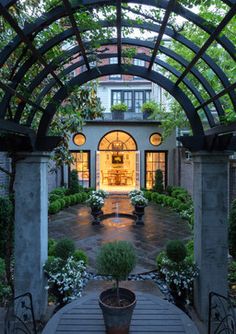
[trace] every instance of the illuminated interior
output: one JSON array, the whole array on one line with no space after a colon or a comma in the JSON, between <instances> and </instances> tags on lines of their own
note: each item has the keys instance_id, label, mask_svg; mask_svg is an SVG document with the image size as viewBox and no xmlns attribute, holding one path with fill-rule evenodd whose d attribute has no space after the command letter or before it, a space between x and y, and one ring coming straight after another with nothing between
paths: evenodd
<instances>
[{"instance_id":1,"label":"illuminated interior","mask_svg":"<svg viewBox=\"0 0 236 334\"><path fill-rule=\"evenodd\" d=\"M131 190L139 187L139 155L137 151L137 147L135 142L133 138L128 134L124 132L120 131L114 131L109 133L103 137L99 144L99 153L97 156L98 167L100 172L97 176L97 187L108 191L127 192Z\"/></svg>"},{"instance_id":2,"label":"illuminated interior","mask_svg":"<svg viewBox=\"0 0 236 334\"><path fill-rule=\"evenodd\" d=\"M155 183L155 173L157 169L158 169L162 170L163 176L163 185L167 184L166 183L166 152L146 152L146 188L148 189L152 189Z\"/></svg>"}]
</instances>

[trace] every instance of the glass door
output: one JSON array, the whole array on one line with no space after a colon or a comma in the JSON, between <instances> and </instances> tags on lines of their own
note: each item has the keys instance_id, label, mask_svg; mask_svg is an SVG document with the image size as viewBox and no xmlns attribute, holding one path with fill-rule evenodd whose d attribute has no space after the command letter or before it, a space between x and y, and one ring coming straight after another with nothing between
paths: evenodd
<instances>
[{"instance_id":1,"label":"glass door","mask_svg":"<svg viewBox=\"0 0 236 334\"><path fill-rule=\"evenodd\" d=\"M96 190L99 190L100 188L100 153L98 150L96 153Z\"/></svg>"},{"instance_id":2,"label":"glass door","mask_svg":"<svg viewBox=\"0 0 236 334\"><path fill-rule=\"evenodd\" d=\"M135 187L136 189L140 189L140 153L141 152L137 151L135 153Z\"/></svg>"}]
</instances>

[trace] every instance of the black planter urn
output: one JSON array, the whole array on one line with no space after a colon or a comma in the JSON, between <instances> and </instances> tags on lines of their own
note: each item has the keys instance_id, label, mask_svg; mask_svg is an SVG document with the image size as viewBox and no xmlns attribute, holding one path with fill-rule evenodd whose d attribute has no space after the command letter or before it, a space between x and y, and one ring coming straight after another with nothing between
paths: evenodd
<instances>
[{"instance_id":1,"label":"black planter urn","mask_svg":"<svg viewBox=\"0 0 236 334\"><path fill-rule=\"evenodd\" d=\"M145 205L135 205L135 209L134 214L135 214L137 218L136 219L136 225L144 225L143 216L145 212Z\"/></svg>"},{"instance_id":2,"label":"black planter urn","mask_svg":"<svg viewBox=\"0 0 236 334\"><path fill-rule=\"evenodd\" d=\"M91 214L93 217L92 225L99 225L100 223L100 216L101 216L103 212L102 212L101 208L93 207L91 207Z\"/></svg>"}]
</instances>

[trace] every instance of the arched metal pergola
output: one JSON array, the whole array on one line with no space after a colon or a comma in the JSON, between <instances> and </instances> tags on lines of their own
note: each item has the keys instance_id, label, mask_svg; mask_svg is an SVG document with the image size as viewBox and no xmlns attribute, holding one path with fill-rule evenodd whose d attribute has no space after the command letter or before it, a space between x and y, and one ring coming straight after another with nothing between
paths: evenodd
<instances>
[{"instance_id":1,"label":"arched metal pergola","mask_svg":"<svg viewBox=\"0 0 236 334\"><path fill-rule=\"evenodd\" d=\"M56 5L52 5L49 11L41 14L30 22L18 22L12 10L18 1L14 0L0 0L0 13L4 22L8 27L8 31L13 37L0 51L0 69L6 67L10 58L14 57L13 69L9 75L0 80L0 87L2 94L0 113L0 131L12 133L11 140L16 150L51 150L57 145L59 138L51 137L47 135L53 117L61 103L69 96L74 87L105 75L116 74L129 74L139 76L155 83L162 87L177 100L183 109L188 119L193 133L192 137L182 139L183 144L193 150L205 149L212 150L232 149L236 146L232 133L236 128L235 124L224 125L219 122L225 114L224 106L221 99L227 97L232 110L236 111L236 83L222 70L220 62L216 62L207 52L212 43L216 43L225 50L230 60L235 62L236 56L235 46L229 38L224 35L224 29L236 13L236 0L223 0L227 8L225 15L217 27L175 0L143 0L121 1L87 0L71 2L67 0L59 1ZM116 29L116 36L102 41L99 46L117 45L117 53L100 52L98 47L91 50L91 41L84 37L91 32L90 27L79 27L77 14L87 11L92 15L94 9L107 8L114 5L116 17L99 21L100 29ZM171 15L178 16L192 24L208 36L201 47L197 45L174 28L171 22ZM124 64L122 51L125 46L144 47L150 50L150 56L138 52L133 58L144 60L149 66L145 67ZM122 36L122 28L142 29L156 36L156 40L144 40ZM193 54L192 60L188 60L181 54L161 44L164 36L181 44ZM219 82L223 89L216 92L205 76L199 70L197 65L198 61L203 61ZM150 16L144 13L140 13L135 5L144 5L162 11L162 19L154 19L150 23ZM50 27L65 18L68 23L57 33L39 42L42 33L50 31ZM71 42L71 38L76 39L77 45L54 55L49 60L47 55L56 47L67 41ZM107 60L112 57L117 57L119 63L111 65L100 64L94 68L90 65L95 55L97 59ZM63 79L72 71L82 66L87 68L76 77L68 81ZM10 142L3 137L0 141L2 151L9 148ZM172 59L184 68L182 72L178 70L172 65L168 63L168 59ZM37 75L31 76L31 69L37 64L41 64ZM77 54L81 57L69 66L65 67ZM155 67L163 69L172 76L163 75ZM196 87L192 78L202 87L201 91ZM141 15L143 21L135 20L135 15ZM128 19L124 14L128 12L134 16ZM200 116L199 111L204 111L204 120ZM198 105L193 104L192 97L198 101ZM32 127L37 117L37 126ZM189 96L183 88L183 84L187 89ZM162 60L159 56L160 53L164 56ZM217 120L213 114L217 113Z\"/></svg>"},{"instance_id":2,"label":"arched metal pergola","mask_svg":"<svg viewBox=\"0 0 236 334\"><path fill-rule=\"evenodd\" d=\"M128 74L145 78L162 87L178 102L185 113L194 135L180 138L183 144L190 149L197 152L193 154L194 202L195 223L194 228L195 259L200 271L200 275L196 282L194 302L202 320L207 324L208 300L209 292L213 290L218 293L227 294L227 269L228 255L227 232L228 150L236 148L236 122L223 124L229 108L232 115L236 112L236 84L233 72L236 58L236 48L226 28L235 19L236 9L236 0L222 0L223 8L220 19L213 16L215 24L182 4L189 1L165 0L133 0L129 1L115 0L74 0L48 0L35 5L31 17L29 8L24 7L25 0L0 0L0 151L14 151L18 157L15 181L15 254L16 258L14 271L15 279L15 294L30 291L34 296L36 315L38 319L45 314L47 299L43 266L47 258L48 216L48 197L47 170L50 151L58 145L60 138L49 135L50 125L59 107L70 95L75 88L99 77L115 74ZM202 42L198 43L172 23L177 17L199 32ZM150 54L138 52L131 57L145 61L147 66L137 66L127 62L125 52L128 47L150 50ZM228 61L228 68L224 68L220 58L211 51L213 46L222 52ZM77 68L79 74L71 79L69 74ZM108 64L111 57L117 57L117 64ZM107 50L109 45L116 45L115 51ZM137 35L130 35L130 30L142 32ZM92 62L96 59L102 61L94 67ZM145 36L144 32L153 37L143 39L139 36ZM181 48L172 48L173 42ZM188 56L180 50L188 50ZM85 24L84 16L90 19ZM211 80L204 72L210 73ZM205 65L199 68L199 62ZM212 80L218 84L212 86ZM141 10L148 7L149 11Z\"/></svg>"}]
</instances>

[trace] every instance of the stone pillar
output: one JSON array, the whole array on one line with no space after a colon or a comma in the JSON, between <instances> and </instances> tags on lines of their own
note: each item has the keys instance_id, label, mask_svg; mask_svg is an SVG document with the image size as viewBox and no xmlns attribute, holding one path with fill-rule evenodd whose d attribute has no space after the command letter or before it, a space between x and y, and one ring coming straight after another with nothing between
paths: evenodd
<instances>
[{"instance_id":1,"label":"stone pillar","mask_svg":"<svg viewBox=\"0 0 236 334\"><path fill-rule=\"evenodd\" d=\"M48 153L38 152L22 154L22 158L17 163L16 167L15 190L15 284L15 296L28 292L32 293L34 308L36 319L40 319L45 313L47 305L47 292L45 288L47 284L43 270L43 265L47 259L48 243L48 195L47 172L47 167L49 158Z\"/></svg>"},{"instance_id":2,"label":"stone pillar","mask_svg":"<svg viewBox=\"0 0 236 334\"><path fill-rule=\"evenodd\" d=\"M195 260L200 270L200 275L196 282L194 292L194 305L201 319L206 326L208 318L208 296L211 291L227 296L227 267L228 245L228 221L227 223L228 214L227 210L228 204L228 170L229 152L210 152L202 151L193 154L193 179L194 217L194 236Z\"/></svg>"}]
</instances>

